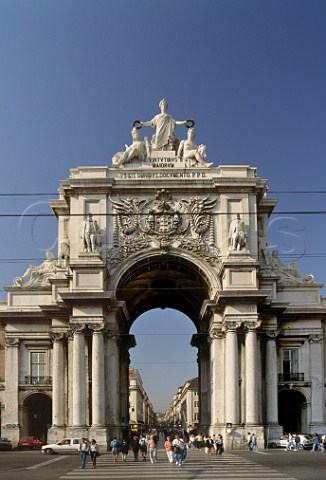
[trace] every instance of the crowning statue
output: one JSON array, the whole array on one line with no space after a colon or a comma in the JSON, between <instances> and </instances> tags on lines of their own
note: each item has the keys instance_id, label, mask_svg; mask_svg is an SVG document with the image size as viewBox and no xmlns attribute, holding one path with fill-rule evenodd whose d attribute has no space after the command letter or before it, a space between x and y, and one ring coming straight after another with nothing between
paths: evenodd
<instances>
[{"instance_id":1,"label":"crowning statue","mask_svg":"<svg viewBox=\"0 0 326 480\"><path fill-rule=\"evenodd\" d=\"M192 119L178 121L166 112L168 105L166 100L162 99L159 104L161 112L148 121L135 120L133 123L133 128L131 132L133 140L131 146L125 145L125 152L118 152L113 156L112 161L113 167L119 167L134 160L146 161L146 159L151 158L152 152L161 152L164 157L164 151L175 152L175 160L184 161L187 167L209 167L213 164L206 161L206 145L201 145L197 146L194 142L195 131L193 128L195 123ZM155 128L155 132L150 142L146 136L141 141L139 131L144 126ZM184 125L188 130L187 139L180 141L175 135L175 130L177 125Z\"/></svg>"},{"instance_id":2,"label":"crowning statue","mask_svg":"<svg viewBox=\"0 0 326 480\"><path fill-rule=\"evenodd\" d=\"M152 139L152 146L153 150L174 150L175 148L174 142L175 140L174 132L177 125L187 125L187 120L182 121L178 121L174 120L172 116L166 113L167 107L168 109L168 104L166 100L162 99L159 104L160 109L161 113L155 116L152 120L144 122L140 121L140 126L149 126L156 129L155 134Z\"/></svg>"}]
</instances>

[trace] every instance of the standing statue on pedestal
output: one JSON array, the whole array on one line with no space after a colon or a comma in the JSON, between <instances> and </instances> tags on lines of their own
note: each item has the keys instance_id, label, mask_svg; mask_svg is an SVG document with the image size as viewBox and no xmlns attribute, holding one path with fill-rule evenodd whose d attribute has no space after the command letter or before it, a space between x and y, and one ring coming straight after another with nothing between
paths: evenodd
<instances>
[{"instance_id":1,"label":"standing statue on pedestal","mask_svg":"<svg viewBox=\"0 0 326 480\"><path fill-rule=\"evenodd\" d=\"M152 139L152 144L151 146L153 150L175 150L174 141L175 139L174 132L177 125L187 125L187 120L182 121L178 121L174 120L172 116L166 113L167 107L168 109L168 104L165 99L162 99L159 104L160 109L161 113L155 116L152 120L143 122L144 121L139 122L140 126L149 126L156 129L155 134Z\"/></svg>"},{"instance_id":2,"label":"standing statue on pedestal","mask_svg":"<svg viewBox=\"0 0 326 480\"><path fill-rule=\"evenodd\" d=\"M96 221L93 221L91 212L90 214L89 212L88 216L84 222L83 229L83 243L84 251L88 253L93 253L97 252L99 227Z\"/></svg>"},{"instance_id":3,"label":"standing statue on pedestal","mask_svg":"<svg viewBox=\"0 0 326 480\"><path fill-rule=\"evenodd\" d=\"M138 159L142 161L146 160L147 153L145 140L148 144L148 140L146 137L144 142L140 140L139 129L134 126L131 132L133 143L129 146L125 145L126 149L124 152L118 152L114 155L112 159L112 163L113 167L118 167L124 164L129 162L133 159Z\"/></svg>"},{"instance_id":4,"label":"standing statue on pedestal","mask_svg":"<svg viewBox=\"0 0 326 480\"><path fill-rule=\"evenodd\" d=\"M208 163L206 160L206 145L202 144L198 146L195 144L193 140L195 136L195 128L188 128L187 136L187 140L182 140L178 149L177 156L182 159L190 166L198 165L206 167L210 167L213 163Z\"/></svg>"},{"instance_id":5,"label":"standing statue on pedestal","mask_svg":"<svg viewBox=\"0 0 326 480\"><path fill-rule=\"evenodd\" d=\"M230 250L237 251L239 251L245 248L246 244L246 235L244 222L242 221L239 213L238 213L235 218L231 221L229 229L229 232Z\"/></svg>"}]
</instances>

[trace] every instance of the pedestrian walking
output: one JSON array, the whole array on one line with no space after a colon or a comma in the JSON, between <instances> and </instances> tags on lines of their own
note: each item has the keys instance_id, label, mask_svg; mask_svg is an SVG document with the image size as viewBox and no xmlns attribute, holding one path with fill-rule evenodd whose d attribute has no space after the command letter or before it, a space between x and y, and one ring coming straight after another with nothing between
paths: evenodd
<instances>
[{"instance_id":1,"label":"pedestrian walking","mask_svg":"<svg viewBox=\"0 0 326 480\"><path fill-rule=\"evenodd\" d=\"M191 447L192 449L196 447L195 446L196 438L194 434L191 434L189 438L190 445L190 449Z\"/></svg>"},{"instance_id":2,"label":"pedestrian walking","mask_svg":"<svg viewBox=\"0 0 326 480\"><path fill-rule=\"evenodd\" d=\"M294 436L294 451L298 451L300 448L300 436L296 433Z\"/></svg>"},{"instance_id":3,"label":"pedestrian walking","mask_svg":"<svg viewBox=\"0 0 326 480\"><path fill-rule=\"evenodd\" d=\"M291 450L293 448L294 444L294 442L293 437L291 433L288 433L287 438L286 450Z\"/></svg>"},{"instance_id":4,"label":"pedestrian walking","mask_svg":"<svg viewBox=\"0 0 326 480\"><path fill-rule=\"evenodd\" d=\"M134 459L134 461L138 461L140 459L138 458L140 447L139 440L138 436L134 436L132 442L131 441L131 446L133 451Z\"/></svg>"},{"instance_id":5,"label":"pedestrian walking","mask_svg":"<svg viewBox=\"0 0 326 480\"><path fill-rule=\"evenodd\" d=\"M139 441L141 454L142 456L142 461L146 461L147 453L147 443L148 443L146 438L143 434Z\"/></svg>"},{"instance_id":6,"label":"pedestrian walking","mask_svg":"<svg viewBox=\"0 0 326 480\"><path fill-rule=\"evenodd\" d=\"M258 450L257 438L255 434L256 433L252 433L252 450L256 452L257 454Z\"/></svg>"},{"instance_id":7,"label":"pedestrian walking","mask_svg":"<svg viewBox=\"0 0 326 480\"><path fill-rule=\"evenodd\" d=\"M195 438L196 440L196 446L198 450L201 450L203 442L203 438L202 433L198 433L200 434L197 434Z\"/></svg>"},{"instance_id":8,"label":"pedestrian walking","mask_svg":"<svg viewBox=\"0 0 326 480\"><path fill-rule=\"evenodd\" d=\"M147 445L148 449L149 456L151 464L152 463L156 463L157 459L157 446L158 448L157 440L155 435L151 435Z\"/></svg>"},{"instance_id":9,"label":"pedestrian walking","mask_svg":"<svg viewBox=\"0 0 326 480\"><path fill-rule=\"evenodd\" d=\"M247 443L248 451L252 451L252 436L250 432L248 432L247 435Z\"/></svg>"},{"instance_id":10,"label":"pedestrian walking","mask_svg":"<svg viewBox=\"0 0 326 480\"><path fill-rule=\"evenodd\" d=\"M318 451L319 449L319 437L317 433L315 433L313 439L313 444L311 452L312 451Z\"/></svg>"},{"instance_id":11,"label":"pedestrian walking","mask_svg":"<svg viewBox=\"0 0 326 480\"><path fill-rule=\"evenodd\" d=\"M172 440L173 450L175 457L176 461L176 465L181 466L184 460L184 451L185 447L184 443L182 439L179 435L176 435L173 441Z\"/></svg>"},{"instance_id":12,"label":"pedestrian walking","mask_svg":"<svg viewBox=\"0 0 326 480\"><path fill-rule=\"evenodd\" d=\"M110 444L110 448L111 447L114 460L114 462L117 462L118 458L120 443L117 439L117 437L114 437Z\"/></svg>"},{"instance_id":13,"label":"pedestrian walking","mask_svg":"<svg viewBox=\"0 0 326 480\"><path fill-rule=\"evenodd\" d=\"M86 464L86 460L87 456L90 452L90 447L89 443L86 438L82 438L80 442L78 450L80 453L80 457L81 463L80 468L85 468Z\"/></svg>"},{"instance_id":14,"label":"pedestrian walking","mask_svg":"<svg viewBox=\"0 0 326 480\"><path fill-rule=\"evenodd\" d=\"M215 443L216 447L216 456L217 454L221 455L224 451L224 445L223 436L220 434L219 433Z\"/></svg>"},{"instance_id":15,"label":"pedestrian walking","mask_svg":"<svg viewBox=\"0 0 326 480\"><path fill-rule=\"evenodd\" d=\"M211 455L211 451L213 447L213 443L211 438L212 437L208 436L205 441L204 446L205 444L205 452L207 455Z\"/></svg>"},{"instance_id":16,"label":"pedestrian walking","mask_svg":"<svg viewBox=\"0 0 326 480\"><path fill-rule=\"evenodd\" d=\"M94 470L96 467L96 460L100 453L99 452L100 448L95 439L93 439L91 440L90 449L90 454Z\"/></svg>"},{"instance_id":17,"label":"pedestrian walking","mask_svg":"<svg viewBox=\"0 0 326 480\"><path fill-rule=\"evenodd\" d=\"M122 461L122 462L126 462L129 450L129 446L128 442L124 439L123 439L121 444L119 448L119 452L121 453Z\"/></svg>"},{"instance_id":18,"label":"pedestrian walking","mask_svg":"<svg viewBox=\"0 0 326 480\"><path fill-rule=\"evenodd\" d=\"M167 456L169 463L173 463L174 462L173 447L172 442L170 436L167 436L166 440L164 444L164 447L166 451Z\"/></svg>"}]
</instances>

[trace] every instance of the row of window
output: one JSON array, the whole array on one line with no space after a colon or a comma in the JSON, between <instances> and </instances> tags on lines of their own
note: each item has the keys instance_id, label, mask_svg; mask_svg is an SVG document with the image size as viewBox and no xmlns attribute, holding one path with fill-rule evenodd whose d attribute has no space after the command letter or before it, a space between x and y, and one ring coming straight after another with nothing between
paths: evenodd
<instances>
[{"instance_id":1,"label":"row of window","mask_svg":"<svg viewBox=\"0 0 326 480\"><path fill-rule=\"evenodd\" d=\"M37 351L33 352L30 352L30 377L44 377L47 375L47 371L46 352ZM282 349L282 358L283 374L293 374L298 373L299 369L298 360L298 349L291 348L287 349ZM196 403L200 403L195 401L195 406L197 406Z\"/></svg>"}]
</instances>

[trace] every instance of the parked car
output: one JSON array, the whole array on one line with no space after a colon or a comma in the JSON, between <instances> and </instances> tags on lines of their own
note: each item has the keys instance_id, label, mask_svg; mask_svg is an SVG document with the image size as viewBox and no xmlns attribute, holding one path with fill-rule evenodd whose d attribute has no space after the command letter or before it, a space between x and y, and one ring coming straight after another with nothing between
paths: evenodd
<instances>
[{"instance_id":1,"label":"parked car","mask_svg":"<svg viewBox=\"0 0 326 480\"><path fill-rule=\"evenodd\" d=\"M273 448L282 447L286 447L288 442L287 435L284 435L277 439L269 440L269 447ZM299 434L300 440L300 446L303 448L311 448L313 444L313 441L311 435L307 434Z\"/></svg>"},{"instance_id":2,"label":"parked car","mask_svg":"<svg viewBox=\"0 0 326 480\"><path fill-rule=\"evenodd\" d=\"M2 437L0 439L0 451L8 451L12 449L12 444L10 440L6 438Z\"/></svg>"},{"instance_id":3,"label":"parked car","mask_svg":"<svg viewBox=\"0 0 326 480\"><path fill-rule=\"evenodd\" d=\"M34 436L26 436L21 438L18 442L17 446L19 450L29 449L32 450L41 449L44 444L44 442L43 442L36 437Z\"/></svg>"},{"instance_id":4,"label":"parked car","mask_svg":"<svg viewBox=\"0 0 326 480\"><path fill-rule=\"evenodd\" d=\"M66 454L72 453L74 454L78 453L79 446L80 442L80 438L66 438L54 444L47 444L43 446L42 447L42 453L49 454L47 455L54 454L61 454L59 453Z\"/></svg>"}]
</instances>

